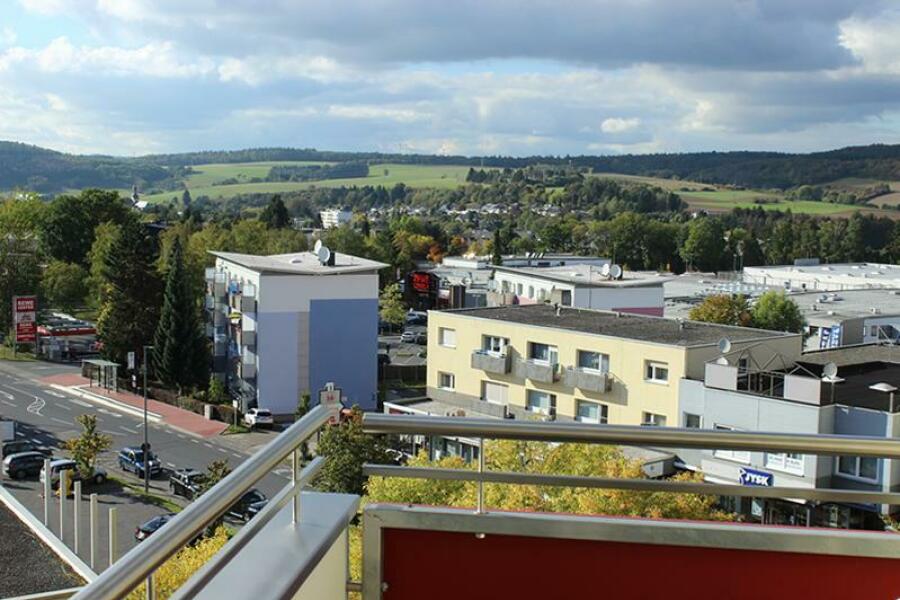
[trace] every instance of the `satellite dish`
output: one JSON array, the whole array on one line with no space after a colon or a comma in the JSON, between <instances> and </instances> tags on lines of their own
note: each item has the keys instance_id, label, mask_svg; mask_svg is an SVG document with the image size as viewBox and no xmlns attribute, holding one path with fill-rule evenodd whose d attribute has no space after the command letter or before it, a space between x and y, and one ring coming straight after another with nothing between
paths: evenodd
<instances>
[{"instance_id":1,"label":"satellite dish","mask_svg":"<svg viewBox=\"0 0 900 600\"><path fill-rule=\"evenodd\" d=\"M823 366L823 374L826 378L831 379L835 378L837 374L838 370L837 366L834 362L830 362Z\"/></svg>"},{"instance_id":2,"label":"satellite dish","mask_svg":"<svg viewBox=\"0 0 900 600\"><path fill-rule=\"evenodd\" d=\"M725 354L731 351L732 344L728 338L723 337L718 341L717 346L720 353Z\"/></svg>"},{"instance_id":3,"label":"satellite dish","mask_svg":"<svg viewBox=\"0 0 900 600\"><path fill-rule=\"evenodd\" d=\"M314 248L313 250L316 255L318 255L321 248L322 248L323 244L321 240L317 240L315 243Z\"/></svg>"},{"instance_id":4,"label":"satellite dish","mask_svg":"<svg viewBox=\"0 0 900 600\"><path fill-rule=\"evenodd\" d=\"M716 364L725 366L729 365L729 361L723 356L721 356L716 359Z\"/></svg>"},{"instance_id":5,"label":"satellite dish","mask_svg":"<svg viewBox=\"0 0 900 600\"><path fill-rule=\"evenodd\" d=\"M601 270L601 274L606 277L610 276L610 265L607 263L602 265Z\"/></svg>"},{"instance_id":6,"label":"satellite dish","mask_svg":"<svg viewBox=\"0 0 900 600\"><path fill-rule=\"evenodd\" d=\"M623 271L620 265L614 264L610 268L610 274L613 279L619 279L622 275Z\"/></svg>"},{"instance_id":7,"label":"satellite dish","mask_svg":"<svg viewBox=\"0 0 900 600\"><path fill-rule=\"evenodd\" d=\"M321 264L326 265L330 259L331 255L330 249L323 245L318 248L316 253Z\"/></svg>"}]
</instances>

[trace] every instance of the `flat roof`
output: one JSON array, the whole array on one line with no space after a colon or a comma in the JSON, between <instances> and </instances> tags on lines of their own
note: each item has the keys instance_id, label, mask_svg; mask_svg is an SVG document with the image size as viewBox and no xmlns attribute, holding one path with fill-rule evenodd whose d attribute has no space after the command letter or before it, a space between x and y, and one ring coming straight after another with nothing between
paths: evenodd
<instances>
[{"instance_id":1,"label":"flat roof","mask_svg":"<svg viewBox=\"0 0 900 600\"><path fill-rule=\"evenodd\" d=\"M661 286L670 279L659 273L636 272L630 271L624 273L621 279L612 279L603 275L600 267L584 264L574 264L565 266L545 267L518 267L494 266L495 271L528 276L539 279L574 284L579 286L600 288L609 287L613 288L628 287L650 287Z\"/></svg>"},{"instance_id":2,"label":"flat roof","mask_svg":"<svg viewBox=\"0 0 900 600\"><path fill-rule=\"evenodd\" d=\"M889 286L895 287L900 279L900 265L878 263L860 262L862 263L844 263L809 265L784 265L745 267L745 274L752 277L767 276L790 280L795 279L802 282L809 282L814 281L839 283L845 285L853 285L863 287Z\"/></svg>"},{"instance_id":3,"label":"flat roof","mask_svg":"<svg viewBox=\"0 0 900 600\"><path fill-rule=\"evenodd\" d=\"M850 345L826 350L816 350L803 353L797 362L802 364L822 366L830 362L836 363L837 367L863 364L875 362L900 363L900 346L887 344L873 344Z\"/></svg>"},{"instance_id":4,"label":"flat roof","mask_svg":"<svg viewBox=\"0 0 900 600\"><path fill-rule=\"evenodd\" d=\"M684 320L679 320L618 312L565 307L560 307L558 317L554 306L547 304L536 304L452 310L444 312L460 316L501 321L543 327L685 347L714 344L722 338L739 341L796 336L801 334L789 333Z\"/></svg>"},{"instance_id":5,"label":"flat roof","mask_svg":"<svg viewBox=\"0 0 900 600\"><path fill-rule=\"evenodd\" d=\"M838 366L837 380L834 384L823 382L821 390L821 397L824 404L836 404L882 411L892 411L889 393L871 389L872 386L883 382L900 387L900 364L880 361L868 361L863 363ZM822 366L818 364L805 363L801 359L798 363L805 366L818 376L822 376ZM834 394L832 399L832 384Z\"/></svg>"},{"instance_id":6,"label":"flat roof","mask_svg":"<svg viewBox=\"0 0 900 600\"><path fill-rule=\"evenodd\" d=\"M837 320L851 318L875 318L896 315L900 315L900 288L878 288L868 289L845 290L837 292L806 292L789 294L791 298L797 303L807 320L819 319L826 320Z\"/></svg>"},{"instance_id":7,"label":"flat roof","mask_svg":"<svg viewBox=\"0 0 900 600\"><path fill-rule=\"evenodd\" d=\"M210 254L227 261L260 273L277 273L311 275L326 275L373 272L389 266L383 263L342 253L334 252L335 266L322 265L317 256L311 252L304 252L266 256L214 251L210 251Z\"/></svg>"}]
</instances>

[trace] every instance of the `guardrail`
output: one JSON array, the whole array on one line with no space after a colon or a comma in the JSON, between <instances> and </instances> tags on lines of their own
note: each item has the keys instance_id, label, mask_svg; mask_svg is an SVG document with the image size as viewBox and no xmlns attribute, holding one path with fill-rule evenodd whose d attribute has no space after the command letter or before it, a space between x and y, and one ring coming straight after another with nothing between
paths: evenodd
<instances>
[{"instance_id":1,"label":"guardrail","mask_svg":"<svg viewBox=\"0 0 900 600\"><path fill-rule=\"evenodd\" d=\"M198 586L224 568L244 544L251 538L280 510L290 501L293 506L293 523L300 519L300 491L322 466L323 459L315 460L301 471L300 445L310 437L335 415L334 411L320 405L314 408L301 419L240 465L229 475L174 517L168 524L113 564L96 579L73 597L80 600L116 600L125 596L144 581L148 583L147 598L153 598L152 575L156 569L218 518L257 482L289 456L292 458L292 482L269 503L230 543L232 548L215 556L205 567L201 577L190 581L187 585Z\"/></svg>"}]
</instances>

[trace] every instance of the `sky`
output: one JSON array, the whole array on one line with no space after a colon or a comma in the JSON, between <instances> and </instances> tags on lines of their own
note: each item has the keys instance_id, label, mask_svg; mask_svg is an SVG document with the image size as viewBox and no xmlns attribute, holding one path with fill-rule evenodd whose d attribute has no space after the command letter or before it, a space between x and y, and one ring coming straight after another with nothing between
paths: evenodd
<instances>
[{"instance_id":1,"label":"sky","mask_svg":"<svg viewBox=\"0 0 900 600\"><path fill-rule=\"evenodd\" d=\"M900 0L13 0L0 0L0 140L20 141L69 152L124 155L269 146L468 155L607 154L751 149L802 152L873 143L900 143Z\"/></svg>"}]
</instances>

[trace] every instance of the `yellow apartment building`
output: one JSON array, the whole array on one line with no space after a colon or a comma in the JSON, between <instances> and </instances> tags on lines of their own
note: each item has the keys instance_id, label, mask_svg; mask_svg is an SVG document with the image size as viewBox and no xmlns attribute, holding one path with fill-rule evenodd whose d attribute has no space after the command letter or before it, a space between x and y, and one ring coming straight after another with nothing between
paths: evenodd
<instances>
[{"instance_id":1,"label":"yellow apartment building","mask_svg":"<svg viewBox=\"0 0 900 600\"><path fill-rule=\"evenodd\" d=\"M722 355L718 345L727 339L731 356L761 364L800 358L803 335L623 313L537 304L429 312L427 389L430 399L474 413L520 418L533 415L601 424L683 426L679 410L679 379L703 379L706 363Z\"/></svg>"}]
</instances>

